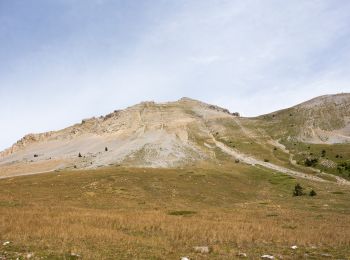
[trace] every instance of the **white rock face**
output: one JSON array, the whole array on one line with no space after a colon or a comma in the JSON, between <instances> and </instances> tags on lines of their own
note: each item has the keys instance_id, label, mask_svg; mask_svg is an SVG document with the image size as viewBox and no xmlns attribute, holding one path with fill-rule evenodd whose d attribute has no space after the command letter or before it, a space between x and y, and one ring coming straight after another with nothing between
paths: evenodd
<instances>
[{"instance_id":1,"label":"white rock face","mask_svg":"<svg viewBox=\"0 0 350 260\"><path fill-rule=\"evenodd\" d=\"M103 117L86 119L80 123L59 131L39 134L29 134L20 140L10 148L0 153L0 175L5 176L42 172L65 168L72 168L82 169L119 164L127 166L131 165L135 167L173 167L185 165L214 158L213 152L198 139L211 139L209 134L210 130L206 125L208 121L214 121L223 118L230 118L235 117L226 110L187 98L174 102L164 103L144 102L121 111L116 111Z\"/></svg>"}]
</instances>

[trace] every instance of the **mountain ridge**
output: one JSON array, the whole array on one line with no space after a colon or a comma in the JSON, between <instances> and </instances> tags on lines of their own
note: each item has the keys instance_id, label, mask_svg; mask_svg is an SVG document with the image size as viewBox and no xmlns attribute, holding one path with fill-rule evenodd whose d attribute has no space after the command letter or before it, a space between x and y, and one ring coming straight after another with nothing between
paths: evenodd
<instances>
[{"instance_id":1,"label":"mountain ridge","mask_svg":"<svg viewBox=\"0 0 350 260\"><path fill-rule=\"evenodd\" d=\"M266 128L274 129L269 133L277 139L289 136L295 140L311 143L329 143L327 144L349 142L350 140L350 93L340 93L342 94L328 95L323 95L301 103L289 108L281 110L257 117L259 119L266 120L262 124L266 123ZM285 127L282 130L280 126Z\"/></svg>"},{"instance_id":2,"label":"mountain ridge","mask_svg":"<svg viewBox=\"0 0 350 260\"><path fill-rule=\"evenodd\" d=\"M37 172L48 171L67 168L87 169L115 165L120 165L138 167L180 167L202 163L217 164L228 160L232 155L217 142L232 148L237 152L245 154L242 158L251 158L245 162L258 162L265 167L269 167L262 156L275 147L281 146L280 141L297 141L315 143L347 143L350 139L350 94L338 94L318 97L290 108L253 118L241 117L238 112L232 113L224 108L185 97L176 101L161 103L156 103L152 101L142 102L122 110L116 110L104 116L84 119L79 123L60 130L37 134L28 134L11 147L0 153L0 172L10 175L21 173L31 167ZM282 167L287 162L276 157L274 163ZM226 151L226 156L221 155L221 151Z\"/></svg>"}]
</instances>

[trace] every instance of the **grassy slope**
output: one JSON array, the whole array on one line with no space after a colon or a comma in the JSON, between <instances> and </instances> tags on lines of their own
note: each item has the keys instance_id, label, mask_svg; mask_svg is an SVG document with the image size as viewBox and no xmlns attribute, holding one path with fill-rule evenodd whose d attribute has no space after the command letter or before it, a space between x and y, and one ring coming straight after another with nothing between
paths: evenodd
<instances>
[{"instance_id":1,"label":"grassy slope","mask_svg":"<svg viewBox=\"0 0 350 260\"><path fill-rule=\"evenodd\" d=\"M189 128L189 138L203 148L214 153L216 159L200 166L182 169L129 169L117 167L92 171L68 171L0 180L0 255L10 259L24 256L31 251L35 256L53 259L72 258L71 252L79 253L86 259L178 259L182 256L188 256L192 259L235 259L238 252L246 252L249 259L257 259L263 254L281 255L286 259L301 259L307 254L310 259L320 259L322 253L332 254L334 258L350 258L350 231L347 226L350 221L350 189L332 184L313 183L302 180L298 181L309 191L313 188L319 194L315 197L291 197L292 190L297 181L289 176L273 173L268 170L228 163L233 159L217 148L209 149L204 143L214 146L210 137L203 135L197 125ZM269 142L280 138L301 165L310 154L321 156L321 150L326 149L326 158L337 162L350 161L350 145L310 145L289 141L284 137L297 135L304 120L292 109L281 111L278 116L267 115L256 119L240 118L238 123L233 119L225 118L207 122L206 126L216 138L231 147L260 159L266 159L273 163L305 172L313 172L304 167L292 165L289 161L289 155ZM209 245L213 250L209 256L194 253L192 248L199 245ZM336 169L315 165L319 169L334 174L339 174ZM292 251L289 246L297 244L299 250ZM8 239L12 242L8 247L1 244Z\"/></svg>"},{"instance_id":2,"label":"grassy slope","mask_svg":"<svg viewBox=\"0 0 350 260\"><path fill-rule=\"evenodd\" d=\"M349 114L348 112L340 111L336 111L333 106L327 106L321 109L309 110L296 107L283 110L270 114L261 116L257 118L246 120L245 126L249 129L256 129L256 131L264 132L272 138L281 142L293 154L293 158L302 166L307 158L316 158L320 161L314 167L324 172L340 176L346 179L350 179L350 171L342 169L340 172L337 168L338 164L347 163L350 165L350 144L309 144L298 141L297 138L304 130L305 125L309 125L308 120L313 120L314 127L320 127L321 129L328 130L336 129L344 126L343 117ZM325 159L330 160L327 167L320 162ZM282 151L281 161L285 161L285 156ZM308 171L305 167L299 167L299 170ZM322 150L326 150L326 155L322 157ZM296 167L291 165L289 163L289 167ZM267 154L266 152L260 154ZM277 163L276 161L271 161Z\"/></svg>"},{"instance_id":3,"label":"grassy slope","mask_svg":"<svg viewBox=\"0 0 350 260\"><path fill-rule=\"evenodd\" d=\"M338 105L333 102L328 100L323 102L322 105L314 105L310 107L302 104L297 106L282 110L273 113L260 116L257 118L261 123L265 125L265 130L269 132L270 135L278 139L284 139L289 136L292 137L308 137L308 132L310 135L310 128L316 129L317 128L329 131L339 129L345 126L345 118L350 117L349 101L344 101L342 105Z\"/></svg>"},{"instance_id":4,"label":"grassy slope","mask_svg":"<svg viewBox=\"0 0 350 260\"><path fill-rule=\"evenodd\" d=\"M345 162L350 165L350 144L336 144L332 145L324 144L309 144L297 142L285 142L287 147L294 155L295 160L302 166L307 158L314 158L318 159L318 163L313 167L325 172L330 173L341 177L350 180L350 171L343 169L339 170L337 166ZM323 159L331 163L331 165L326 163L322 164ZM322 155L322 151L326 151L324 155Z\"/></svg>"},{"instance_id":5,"label":"grassy slope","mask_svg":"<svg viewBox=\"0 0 350 260\"><path fill-rule=\"evenodd\" d=\"M236 149L240 152L254 157L261 160L266 160L274 164L289 168L298 171L314 175L317 173L311 169L302 165L304 164L296 165L291 163L289 159L290 155L282 149L274 144L273 141L274 137L269 135L265 128L265 125L259 120L247 118L241 118L237 119L221 119L210 123L208 126L212 131L216 139L224 143L230 147ZM232 160L232 157L226 157L220 156L221 160ZM239 120L240 126L234 121ZM295 154L293 150L291 154ZM289 149L288 143L287 142L287 146ZM324 176L318 176L322 178Z\"/></svg>"},{"instance_id":6,"label":"grassy slope","mask_svg":"<svg viewBox=\"0 0 350 260\"><path fill-rule=\"evenodd\" d=\"M301 181L306 190L315 189L319 195L315 197L292 197L291 192L296 182L294 178L239 164L226 164L215 168L201 167L182 169L137 169L113 168L90 171L59 172L0 180L0 242L9 240L13 243L7 246L0 245L0 255L6 255L10 259L33 251L36 257L69 259L72 252L80 254L86 259L178 259L182 256L188 256L192 259L234 259L239 251L248 254L249 259L257 259L263 254L283 255L285 259L300 259L306 252L312 259L319 259L322 253L328 253L338 258L350 258L350 230L346 228L350 222L350 212L349 189L332 184L324 184ZM208 256L193 253L192 246L209 245L214 250ZM300 247L296 251L291 250L290 246L296 244Z\"/></svg>"}]
</instances>

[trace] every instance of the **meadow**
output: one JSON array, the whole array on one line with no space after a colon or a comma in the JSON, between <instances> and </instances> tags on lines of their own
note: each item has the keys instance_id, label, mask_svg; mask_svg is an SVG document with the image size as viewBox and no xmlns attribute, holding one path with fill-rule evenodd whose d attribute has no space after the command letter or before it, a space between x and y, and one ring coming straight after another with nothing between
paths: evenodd
<instances>
[{"instance_id":1,"label":"meadow","mask_svg":"<svg viewBox=\"0 0 350 260\"><path fill-rule=\"evenodd\" d=\"M198 165L190 168L174 169L132 168L114 167L85 171L58 171L50 173L4 179L0 180L0 259L179 259L184 256L194 259L239 259L239 254L245 253L248 259L259 259L262 254L272 255L277 259L350 259L350 188L332 183L317 183L304 180L297 180L292 177L261 168L256 168L242 164L227 163L211 167ZM312 188L317 192L317 196L311 197L307 195L299 197L291 196L296 183L300 183L307 194ZM211 249L209 254L196 253L192 248L196 246L207 246ZM297 249L290 249L295 244ZM11 243L3 245L7 240Z\"/></svg>"}]
</instances>

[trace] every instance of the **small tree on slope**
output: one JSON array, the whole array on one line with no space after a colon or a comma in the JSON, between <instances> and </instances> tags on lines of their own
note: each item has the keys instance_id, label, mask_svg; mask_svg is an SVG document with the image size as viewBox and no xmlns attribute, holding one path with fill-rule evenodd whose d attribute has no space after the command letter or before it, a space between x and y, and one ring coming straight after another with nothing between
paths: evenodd
<instances>
[{"instance_id":1,"label":"small tree on slope","mask_svg":"<svg viewBox=\"0 0 350 260\"><path fill-rule=\"evenodd\" d=\"M299 183L295 185L293 193L293 196L300 196L304 195L303 188Z\"/></svg>"}]
</instances>

